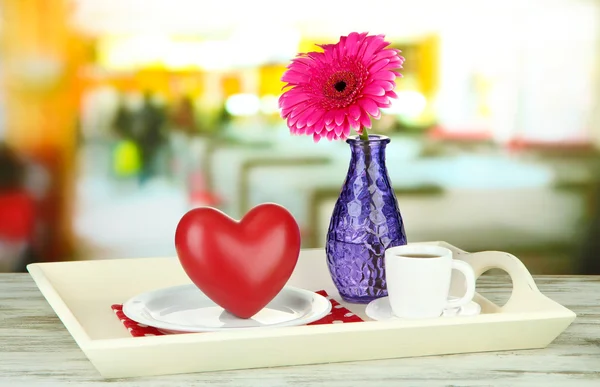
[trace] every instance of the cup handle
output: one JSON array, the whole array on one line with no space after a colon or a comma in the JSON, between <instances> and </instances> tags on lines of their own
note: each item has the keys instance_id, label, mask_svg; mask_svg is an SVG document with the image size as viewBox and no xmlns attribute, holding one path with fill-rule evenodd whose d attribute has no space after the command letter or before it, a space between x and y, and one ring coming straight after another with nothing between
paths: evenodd
<instances>
[{"instance_id":1,"label":"cup handle","mask_svg":"<svg viewBox=\"0 0 600 387\"><path fill-rule=\"evenodd\" d=\"M462 272L465 278L466 290L465 295L461 298L457 300L452 300L447 303L446 308L457 308L465 305L472 301L474 297L476 288L476 284L475 275L473 268L467 263L463 261L459 260L453 260L452 265L452 269Z\"/></svg>"}]
</instances>

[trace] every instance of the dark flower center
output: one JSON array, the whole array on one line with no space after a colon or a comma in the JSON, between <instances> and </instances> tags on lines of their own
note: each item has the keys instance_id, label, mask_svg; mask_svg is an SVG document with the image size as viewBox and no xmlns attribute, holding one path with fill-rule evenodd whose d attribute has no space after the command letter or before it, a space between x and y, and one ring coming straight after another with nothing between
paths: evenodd
<instances>
[{"instance_id":1,"label":"dark flower center","mask_svg":"<svg viewBox=\"0 0 600 387\"><path fill-rule=\"evenodd\" d=\"M343 92L346 87L346 82L342 81L338 81L340 82L335 83L334 88L339 92Z\"/></svg>"},{"instance_id":2,"label":"dark flower center","mask_svg":"<svg viewBox=\"0 0 600 387\"><path fill-rule=\"evenodd\" d=\"M325 110L331 110L344 108L354 103L361 95L368 73L360 61L344 60L339 63L333 63L331 67L325 69L320 72L318 81L314 81L314 85L319 87L320 90L315 90L315 94L319 97L319 105Z\"/></svg>"},{"instance_id":3,"label":"dark flower center","mask_svg":"<svg viewBox=\"0 0 600 387\"><path fill-rule=\"evenodd\" d=\"M339 101L344 100L344 103L350 102L347 99L352 97L357 91L357 77L352 71L346 70L341 70L329 75L323 86L323 92L325 97Z\"/></svg>"}]
</instances>

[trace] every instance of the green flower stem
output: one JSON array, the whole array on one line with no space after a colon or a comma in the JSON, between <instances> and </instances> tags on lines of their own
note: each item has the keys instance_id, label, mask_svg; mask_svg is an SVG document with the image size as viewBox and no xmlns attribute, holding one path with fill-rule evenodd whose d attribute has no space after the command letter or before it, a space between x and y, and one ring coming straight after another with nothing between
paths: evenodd
<instances>
[{"instance_id":1,"label":"green flower stem","mask_svg":"<svg viewBox=\"0 0 600 387\"><path fill-rule=\"evenodd\" d=\"M359 137L360 139L364 141L368 141L369 139L367 129L363 127L362 132Z\"/></svg>"},{"instance_id":2,"label":"green flower stem","mask_svg":"<svg viewBox=\"0 0 600 387\"><path fill-rule=\"evenodd\" d=\"M365 171L368 183L369 184L370 184L368 171L371 163L371 154L370 150L368 133L367 128L363 127L362 132L359 137L363 142L364 153L365 163Z\"/></svg>"}]
</instances>

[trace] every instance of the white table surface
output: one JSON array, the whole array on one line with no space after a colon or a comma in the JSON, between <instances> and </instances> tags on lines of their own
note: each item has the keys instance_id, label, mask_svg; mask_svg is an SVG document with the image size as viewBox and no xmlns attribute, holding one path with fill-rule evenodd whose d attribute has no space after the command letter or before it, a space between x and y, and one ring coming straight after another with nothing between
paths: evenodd
<instances>
[{"instance_id":1,"label":"white table surface","mask_svg":"<svg viewBox=\"0 0 600 387\"><path fill-rule=\"evenodd\" d=\"M28 274L0 274L0 386L96 386L100 385L121 386L238 386L242 387L299 386L500 386L600 386L600 276L536 276L536 282L543 293L577 313L578 317L569 328L547 348L536 350L481 353L363 362L328 364L305 366L126 379L103 380L82 352L41 294ZM478 291L493 301L507 297L511 286L501 277L487 277Z\"/></svg>"}]
</instances>

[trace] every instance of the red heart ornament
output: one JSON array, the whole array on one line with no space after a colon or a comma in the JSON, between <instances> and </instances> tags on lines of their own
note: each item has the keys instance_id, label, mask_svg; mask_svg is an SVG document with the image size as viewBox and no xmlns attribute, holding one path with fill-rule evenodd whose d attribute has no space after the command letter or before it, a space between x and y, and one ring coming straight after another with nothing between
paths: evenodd
<instances>
[{"instance_id":1,"label":"red heart ornament","mask_svg":"<svg viewBox=\"0 0 600 387\"><path fill-rule=\"evenodd\" d=\"M300 232L298 224L293 217L283 206L268 203L259 205L250 210L239 222L213 208L207 207L193 209L184 215L178 224L175 236L175 247L183 269L195 285L214 302L229 312L241 318L250 318L263 308L279 293L290 277L296 265L300 250Z\"/></svg>"}]
</instances>

